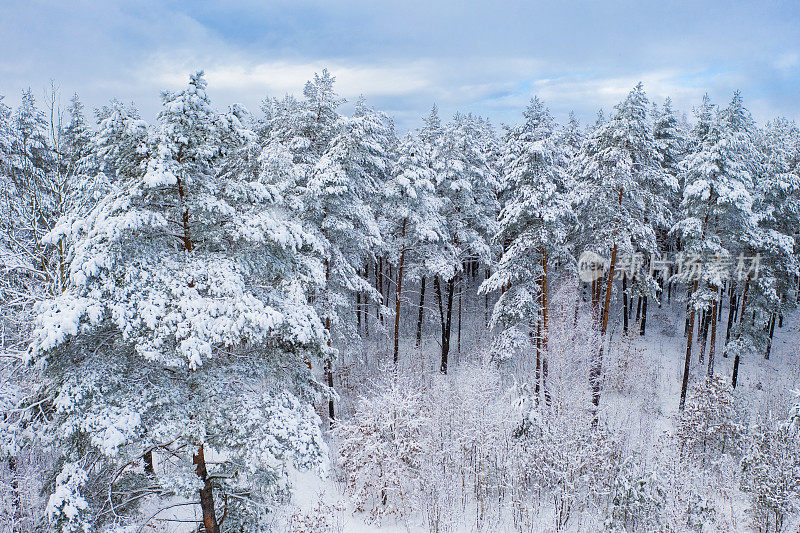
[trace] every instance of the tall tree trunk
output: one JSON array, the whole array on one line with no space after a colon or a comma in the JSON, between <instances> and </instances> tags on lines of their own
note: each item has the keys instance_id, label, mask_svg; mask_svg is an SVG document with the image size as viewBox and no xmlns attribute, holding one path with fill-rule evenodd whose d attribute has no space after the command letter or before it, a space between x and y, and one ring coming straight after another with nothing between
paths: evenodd
<instances>
[{"instance_id":1,"label":"tall tree trunk","mask_svg":"<svg viewBox=\"0 0 800 533\"><path fill-rule=\"evenodd\" d=\"M632 294L629 298L628 312L629 318L632 313L633 311L633 299Z\"/></svg>"},{"instance_id":2,"label":"tall tree trunk","mask_svg":"<svg viewBox=\"0 0 800 533\"><path fill-rule=\"evenodd\" d=\"M183 231L183 235L182 238L184 250L190 253L193 249L193 243L190 234L189 217L188 208L186 205L186 200L185 191L181 180L178 176L176 180L180 202L180 206L182 211L181 218L181 223Z\"/></svg>"},{"instance_id":3,"label":"tall tree trunk","mask_svg":"<svg viewBox=\"0 0 800 533\"><path fill-rule=\"evenodd\" d=\"M426 280L425 276L422 276L421 280L421 284L420 297L418 311L418 316L416 332L416 347L419 348L421 344L422 332L423 317L424 303Z\"/></svg>"},{"instance_id":4,"label":"tall tree trunk","mask_svg":"<svg viewBox=\"0 0 800 533\"><path fill-rule=\"evenodd\" d=\"M484 328L488 328L489 322L489 313L488 298L489 300L488 291L484 295ZM487 280L490 276L490 272L489 268L485 266L484 269L484 279Z\"/></svg>"},{"instance_id":5,"label":"tall tree trunk","mask_svg":"<svg viewBox=\"0 0 800 533\"><path fill-rule=\"evenodd\" d=\"M384 300L386 303L387 308L391 300L389 297L392 291L392 265L387 257L386 262L387 268L386 268L389 272L384 277L386 280L386 297Z\"/></svg>"},{"instance_id":6,"label":"tall tree trunk","mask_svg":"<svg viewBox=\"0 0 800 533\"><path fill-rule=\"evenodd\" d=\"M329 389L333 390L333 382L332 363L330 359L326 359L325 366L326 378ZM329 348L332 344L332 331L330 314L331 310L328 310L328 316L325 317L324 325L328 334L327 343ZM329 422L331 427L334 425L335 415L333 395L329 393L328 405L329 417ZM330 259L325 259L326 289L329 285L330 277Z\"/></svg>"},{"instance_id":7,"label":"tall tree trunk","mask_svg":"<svg viewBox=\"0 0 800 533\"><path fill-rule=\"evenodd\" d=\"M377 305L376 310L376 319L383 321L383 318L381 310L381 306L383 303L383 258L379 257L375 268L376 284L377 291L379 296Z\"/></svg>"},{"instance_id":8,"label":"tall tree trunk","mask_svg":"<svg viewBox=\"0 0 800 533\"><path fill-rule=\"evenodd\" d=\"M725 340L725 345L726 347L729 341L733 323L735 322L738 303L738 297L736 291L736 283L734 279L731 288L731 293L729 297L729 310ZM727 358L727 351L724 347L723 352L723 357Z\"/></svg>"},{"instance_id":9,"label":"tall tree trunk","mask_svg":"<svg viewBox=\"0 0 800 533\"><path fill-rule=\"evenodd\" d=\"M689 319L691 311L691 303L692 289L690 284L687 289L687 297L686 314L685 325L684 336L688 336L689 326Z\"/></svg>"},{"instance_id":10,"label":"tall tree trunk","mask_svg":"<svg viewBox=\"0 0 800 533\"><path fill-rule=\"evenodd\" d=\"M623 291L623 332L626 336L628 331L629 320L628 313L628 305L627 282L627 278L626 273L623 273L622 285Z\"/></svg>"},{"instance_id":11,"label":"tall tree trunk","mask_svg":"<svg viewBox=\"0 0 800 533\"><path fill-rule=\"evenodd\" d=\"M365 337L369 338L369 302L368 298L365 293L363 296L363 309L364 327L364 331ZM365 266L365 280L369 282L369 260Z\"/></svg>"},{"instance_id":12,"label":"tall tree trunk","mask_svg":"<svg viewBox=\"0 0 800 533\"><path fill-rule=\"evenodd\" d=\"M542 359L542 387L546 406L550 406L551 401L547 383L548 369L548 350L549 328L549 320L548 315L549 311L548 296L548 256L546 251L542 249L542 259L543 275L541 287L542 328L541 333Z\"/></svg>"},{"instance_id":13,"label":"tall tree trunk","mask_svg":"<svg viewBox=\"0 0 800 533\"><path fill-rule=\"evenodd\" d=\"M401 235L403 246L400 255L397 276L395 311L394 345L393 361L396 367L399 357L399 338L400 316L401 300L405 251L405 237L407 221L405 218L402 224Z\"/></svg>"},{"instance_id":14,"label":"tall tree trunk","mask_svg":"<svg viewBox=\"0 0 800 533\"><path fill-rule=\"evenodd\" d=\"M612 251L607 280L605 296L601 323L600 346L591 369L590 376L592 391L592 401L593 407L592 426L596 427L598 423L598 413L601 390L602 372L602 364L610 304L613 285L614 272L616 264L617 254L617 244L614 243ZM620 199L622 194L620 190Z\"/></svg>"},{"instance_id":15,"label":"tall tree trunk","mask_svg":"<svg viewBox=\"0 0 800 533\"><path fill-rule=\"evenodd\" d=\"M713 377L714 363L716 347L716 333L718 318L717 308L721 307L715 298L713 303L712 314L711 329L708 366L708 378Z\"/></svg>"},{"instance_id":16,"label":"tall tree trunk","mask_svg":"<svg viewBox=\"0 0 800 533\"><path fill-rule=\"evenodd\" d=\"M357 319L357 333L360 337L362 333L361 305L362 307L361 300L361 291L356 291L356 306L355 311Z\"/></svg>"},{"instance_id":17,"label":"tall tree trunk","mask_svg":"<svg viewBox=\"0 0 800 533\"><path fill-rule=\"evenodd\" d=\"M195 472L204 484L203 488L199 489L200 501L203 517L203 522L204 528L207 533L220 533L220 528L216 517L214 505L212 484L207 472L206 463L204 457L204 449L203 444L199 445L197 453L193 457L193 464L196 465Z\"/></svg>"},{"instance_id":18,"label":"tall tree trunk","mask_svg":"<svg viewBox=\"0 0 800 533\"><path fill-rule=\"evenodd\" d=\"M535 381L534 390L535 406L539 405L541 373L541 351L542 347L541 340L541 310L538 310L536 317L536 324L535 329L531 326L531 334L535 334L535 351L536 355L535 370Z\"/></svg>"},{"instance_id":19,"label":"tall tree trunk","mask_svg":"<svg viewBox=\"0 0 800 533\"><path fill-rule=\"evenodd\" d=\"M699 363L702 364L704 360L706 344L707 344L707 336L709 327L710 319L710 310L704 309L701 317L700 326L700 330L698 333L698 339L700 343L699 358Z\"/></svg>"},{"instance_id":20,"label":"tall tree trunk","mask_svg":"<svg viewBox=\"0 0 800 533\"><path fill-rule=\"evenodd\" d=\"M774 333L776 318L776 314L772 313L770 317L769 328L769 335L765 355L765 360L770 358L772 342Z\"/></svg>"},{"instance_id":21,"label":"tall tree trunk","mask_svg":"<svg viewBox=\"0 0 800 533\"><path fill-rule=\"evenodd\" d=\"M463 279L459 281L458 300L457 335L457 352L460 356L461 352L461 343L462 321L462 305L463 283Z\"/></svg>"},{"instance_id":22,"label":"tall tree trunk","mask_svg":"<svg viewBox=\"0 0 800 533\"><path fill-rule=\"evenodd\" d=\"M640 326L640 336L645 336L646 327L647 311L648 297L644 296L642 299L642 314Z\"/></svg>"},{"instance_id":23,"label":"tall tree trunk","mask_svg":"<svg viewBox=\"0 0 800 533\"><path fill-rule=\"evenodd\" d=\"M695 316L696 312L690 296L689 303L689 307L690 311L689 316L689 322L687 336L687 340L683 373L679 408L682 412L684 408L688 384L692 350L693 332L694 328ZM698 283L696 279L693 284L693 289L691 289L690 295L696 294Z\"/></svg>"},{"instance_id":24,"label":"tall tree trunk","mask_svg":"<svg viewBox=\"0 0 800 533\"><path fill-rule=\"evenodd\" d=\"M642 301L642 297L638 295L637 302L637 307L635 321L638 322L640 321L641 315Z\"/></svg>"},{"instance_id":25,"label":"tall tree trunk","mask_svg":"<svg viewBox=\"0 0 800 533\"><path fill-rule=\"evenodd\" d=\"M747 296L751 279L747 275L742 295L741 309L739 313L740 317L740 326L739 335L741 335L741 329L743 325L745 317L745 311L747 300ZM734 359L734 363L732 377L732 388L736 387L738 380L738 372L740 361L740 357L739 350L737 350Z\"/></svg>"},{"instance_id":26,"label":"tall tree trunk","mask_svg":"<svg viewBox=\"0 0 800 533\"><path fill-rule=\"evenodd\" d=\"M446 375L447 371L450 344L453 300L455 281L455 277L448 280L446 309L441 292L441 286L438 275L434 277L434 285L438 301L442 336L441 337L441 359L440 372Z\"/></svg>"}]
</instances>

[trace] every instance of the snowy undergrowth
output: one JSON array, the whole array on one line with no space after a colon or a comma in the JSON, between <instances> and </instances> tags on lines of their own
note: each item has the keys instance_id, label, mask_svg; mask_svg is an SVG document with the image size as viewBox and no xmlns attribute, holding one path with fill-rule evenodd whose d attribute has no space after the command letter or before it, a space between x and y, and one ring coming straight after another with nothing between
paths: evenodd
<instances>
[{"instance_id":1,"label":"snowy undergrowth","mask_svg":"<svg viewBox=\"0 0 800 533\"><path fill-rule=\"evenodd\" d=\"M742 361L744 380L734 393L729 387L731 358L718 357L715 382L705 383L705 366L694 359L687 407L682 415L677 408L683 358L682 303L674 301L651 310L647 333L643 338L635 321L628 336L612 327L604 363L605 375L599 429L593 431L586 406L590 396L586 362L591 353L583 336L591 332L591 321L581 314L576 327L559 327L557 295L549 357L548 403L542 390L536 398L534 355L517 360L513 368L489 361L487 343L480 336L480 324L464 324L464 348L447 376L436 371L436 344L415 349L412 341L402 344L408 357L395 372L387 359L382 367L379 340L370 344L372 365L340 363L340 372L354 398L327 438L335 464L330 478L296 478L293 502L282 510L276 524L288 531L643 531L756 531L776 521L776 514L757 502L774 465L759 463L757 474L743 473L744 458L757 462L765 447L798 450L780 434L792 388L797 388L793 342L799 319L793 314L777 332L771 360L754 357ZM786 528L798 520L790 511L780 518Z\"/></svg>"}]
</instances>

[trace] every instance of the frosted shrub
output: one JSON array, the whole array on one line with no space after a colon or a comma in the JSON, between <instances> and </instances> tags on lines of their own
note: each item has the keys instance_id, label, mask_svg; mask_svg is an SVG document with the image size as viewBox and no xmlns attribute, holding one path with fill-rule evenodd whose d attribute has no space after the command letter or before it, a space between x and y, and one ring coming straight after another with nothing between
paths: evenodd
<instances>
[{"instance_id":1,"label":"frosted shrub","mask_svg":"<svg viewBox=\"0 0 800 533\"><path fill-rule=\"evenodd\" d=\"M553 528L557 531L564 530L573 516L580 513L589 504L603 504L609 497L619 466L621 455L619 445L614 436L601 429L591 429L589 422L585 417L575 416L544 419L532 413L527 416L520 428L516 446L520 447L522 478L519 482L524 482L531 494L549 499L553 504Z\"/></svg>"},{"instance_id":2,"label":"frosted shrub","mask_svg":"<svg viewBox=\"0 0 800 533\"><path fill-rule=\"evenodd\" d=\"M338 502L330 504L325 502L323 498L323 494L320 494L317 500L311 509L307 512L303 512L299 510L292 514L288 528L288 533L345 533L344 524L344 514L345 508L342 504Z\"/></svg>"},{"instance_id":3,"label":"frosted shrub","mask_svg":"<svg viewBox=\"0 0 800 533\"><path fill-rule=\"evenodd\" d=\"M726 453L735 455L741 452L742 441L745 429L741 422L741 417L735 405L733 393L727 382L720 377L715 376L700 383L693 388L687 401L685 408L680 417L677 434L683 457L698 461L704 466Z\"/></svg>"},{"instance_id":4,"label":"frosted shrub","mask_svg":"<svg viewBox=\"0 0 800 533\"><path fill-rule=\"evenodd\" d=\"M663 519L665 493L661 480L657 471L650 470L638 455L632 455L625 460L613 483L609 513L605 526L610 531L654 531L658 529Z\"/></svg>"},{"instance_id":5,"label":"frosted shrub","mask_svg":"<svg viewBox=\"0 0 800 533\"><path fill-rule=\"evenodd\" d=\"M379 387L374 395L362 398L358 403L353 418L337 422L335 433L340 442L339 465L346 474L346 489L353 499L358 511L367 511L371 518L378 521L385 516L405 517L409 511L410 497L419 480L419 470L423 454L423 428L427 421L423 397L418 388L403 380L398 380Z\"/></svg>"},{"instance_id":6,"label":"frosted shrub","mask_svg":"<svg viewBox=\"0 0 800 533\"><path fill-rule=\"evenodd\" d=\"M761 531L781 531L786 517L789 513L797 511L800 497L800 444L789 426L782 425L773 430L761 427L757 431L741 462L742 474L742 489L749 493L752 503L751 514L755 524Z\"/></svg>"}]
</instances>

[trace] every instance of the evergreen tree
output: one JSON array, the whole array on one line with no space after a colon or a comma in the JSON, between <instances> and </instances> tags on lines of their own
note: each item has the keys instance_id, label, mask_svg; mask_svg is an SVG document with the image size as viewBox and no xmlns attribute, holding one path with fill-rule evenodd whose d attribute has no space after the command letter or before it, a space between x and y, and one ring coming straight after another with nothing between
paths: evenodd
<instances>
[{"instance_id":1,"label":"evergreen tree","mask_svg":"<svg viewBox=\"0 0 800 533\"><path fill-rule=\"evenodd\" d=\"M29 401L43 406L34 421L40 443L65 454L56 460L55 487L50 503L50 522L55 528L71 520L76 501L83 521L99 529L120 512L134 514L141 495L179 496L193 503L199 494L205 531L219 531L224 516L226 528L254 530L262 527L270 505L286 492L288 466L319 466L326 451L309 399L320 389L304 362L323 353L325 330L307 298L322 281L318 241L282 203L277 190L264 180L222 174L219 121L205 93L206 84L200 72L181 93L164 93L156 143L145 174L135 174L121 182L87 215L70 267L70 285L64 293L41 305L28 357L45 372L38 394Z\"/></svg>"},{"instance_id":2,"label":"evergreen tree","mask_svg":"<svg viewBox=\"0 0 800 533\"><path fill-rule=\"evenodd\" d=\"M501 358L509 357L527 348L532 340L535 344L537 356L537 392L539 388L538 369L542 368L546 377L547 362L540 353L546 351L548 334L548 268L570 261L570 252L566 244L567 228L571 221L570 199L567 186L565 149L556 143L555 124L546 107L538 98L533 98L523 114L526 122L510 131L501 165L505 172L502 180L509 199L500 214L499 227L495 240L504 245L504 251L494 273L481 287L482 291L503 291L494 308L491 325L501 330L496 341L496 355Z\"/></svg>"},{"instance_id":3,"label":"evergreen tree","mask_svg":"<svg viewBox=\"0 0 800 533\"><path fill-rule=\"evenodd\" d=\"M368 282L359 274L361 266L374 259L373 252L383 243L372 205L374 199L390 170L393 140L387 117L375 112L360 99L352 118L338 120L341 124L339 131L330 141L327 149L314 167L307 185L305 201L307 211L306 217L318 231L325 250L325 288L319 300L318 310L332 339L336 328L341 340L355 338L354 332L347 327L353 324L342 317L351 315L351 297L358 293L364 293L376 298ZM307 90L310 95L325 94L325 101L339 101L326 82L321 88L316 85L313 91ZM332 374L329 361L327 365L328 385L332 387ZM335 418L332 399L329 404L330 419ZM318 85L329 78L315 79Z\"/></svg>"},{"instance_id":4,"label":"evergreen tree","mask_svg":"<svg viewBox=\"0 0 800 533\"><path fill-rule=\"evenodd\" d=\"M616 108L613 118L607 122L599 124L583 144L573 166L577 181L577 217L579 224L579 243L602 256L610 255L609 271L605 281L604 305L600 307L601 283L597 283L592 297L593 305L600 321L600 334L603 338L606 332L618 253L648 255L657 253L654 227L666 223L667 213L664 200L665 192L677 188L677 182L663 171L660 154L647 119L648 101L640 82ZM593 392L593 404L595 408L599 405L603 346L601 342L601 349L592 364L590 379ZM656 291L655 283L644 273L637 273L642 281L644 294L654 295Z\"/></svg>"},{"instance_id":5,"label":"evergreen tree","mask_svg":"<svg viewBox=\"0 0 800 533\"><path fill-rule=\"evenodd\" d=\"M496 179L483 151L479 144L481 134L474 117L457 114L439 136L436 131L438 119L434 110L420 136L431 146L432 167L436 174L436 192L441 201L441 217L445 224L445 237L436 251L427 261L427 268L433 275L442 335L441 372L446 374L450 342L454 293L466 261L473 258L486 265L491 261L490 238L495 232L498 207L494 184Z\"/></svg>"},{"instance_id":6,"label":"evergreen tree","mask_svg":"<svg viewBox=\"0 0 800 533\"><path fill-rule=\"evenodd\" d=\"M421 142L409 135L401 141L391 176L386 183L383 196L385 200L382 219L382 227L390 261L398 265L395 307L394 342L394 361L396 365L399 356L400 314L403 282L406 269L410 270L412 275L417 277L425 275L424 266L425 260L433 254L444 230L444 224L440 217L439 198L435 196L435 174L428 164Z\"/></svg>"}]
</instances>

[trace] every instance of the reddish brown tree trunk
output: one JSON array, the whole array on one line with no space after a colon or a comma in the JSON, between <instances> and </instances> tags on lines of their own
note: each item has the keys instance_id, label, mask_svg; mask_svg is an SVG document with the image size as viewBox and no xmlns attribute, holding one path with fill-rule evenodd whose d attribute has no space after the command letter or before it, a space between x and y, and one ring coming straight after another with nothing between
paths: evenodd
<instances>
[{"instance_id":1,"label":"reddish brown tree trunk","mask_svg":"<svg viewBox=\"0 0 800 533\"><path fill-rule=\"evenodd\" d=\"M195 473L205 485L199 490L201 507L203 516L203 522L204 528L207 533L220 533L220 528L216 517L214 505L212 484L207 472L206 463L204 457L204 448L202 444L198 447L197 453L193 457L193 464L196 465Z\"/></svg>"}]
</instances>

